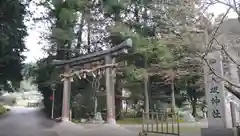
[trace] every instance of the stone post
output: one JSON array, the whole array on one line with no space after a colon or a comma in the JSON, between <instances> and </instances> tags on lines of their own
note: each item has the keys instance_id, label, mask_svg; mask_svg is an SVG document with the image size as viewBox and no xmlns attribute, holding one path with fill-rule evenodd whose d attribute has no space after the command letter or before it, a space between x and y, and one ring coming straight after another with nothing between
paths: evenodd
<instances>
[{"instance_id":1,"label":"stone post","mask_svg":"<svg viewBox=\"0 0 240 136\"><path fill-rule=\"evenodd\" d=\"M54 115L55 101L55 88L51 88L53 89L52 94L52 105L51 118L54 119Z\"/></svg>"},{"instance_id":2,"label":"stone post","mask_svg":"<svg viewBox=\"0 0 240 136\"><path fill-rule=\"evenodd\" d=\"M223 136L231 136L234 134L233 133L232 129L228 129L232 123L229 124L229 120L227 120L226 116L231 116L231 114L226 112L227 107L225 98L225 94L224 81L217 77L220 76L224 76L222 57L221 53L216 51L217 52L210 53L208 56L208 64L209 64L211 68L218 76L217 76L212 72L207 64L206 63L204 67L205 89L208 112L208 128L203 128L201 131L202 136L210 136L214 135Z\"/></svg>"},{"instance_id":3,"label":"stone post","mask_svg":"<svg viewBox=\"0 0 240 136\"><path fill-rule=\"evenodd\" d=\"M70 105L70 98L69 94L70 96L71 84L71 78L65 77L63 85L63 93L62 108L62 120L65 121L69 121ZM67 75L70 74L70 69L69 65L65 65L64 69L65 69L64 75L65 74Z\"/></svg>"},{"instance_id":4,"label":"stone post","mask_svg":"<svg viewBox=\"0 0 240 136\"><path fill-rule=\"evenodd\" d=\"M105 74L106 82L106 97L107 101L106 99L107 105L107 123L110 124L116 124L115 113L115 93L113 85L114 85L112 71L111 69L113 68L108 67L110 68L106 68ZM110 55L106 55L105 58L105 64L112 64L112 59Z\"/></svg>"},{"instance_id":5,"label":"stone post","mask_svg":"<svg viewBox=\"0 0 240 136\"><path fill-rule=\"evenodd\" d=\"M225 101L224 86L224 82L212 73L207 65L206 64L204 69L205 79L205 90L208 108L208 126L209 128L214 127L226 127L225 114ZM214 69L215 73L221 76L223 76L223 69L222 58L219 52L214 54L212 54L212 55L208 62L211 68Z\"/></svg>"},{"instance_id":6,"label":"stone post","mask_svg":"<svg viewBox=\"0 0 240 136\"><path fill-rule=\"evenodd\" d=\"M235 101L237 102L233 103L231 103L231 107L232 121L234 123L233 126L237 125L235 124L238 123L240 121L239 110L238 111L237 107L240 106L235 104L240 102L239 101L235 96L229 92L227 92L228 97L233 97L231 101ZM230 60L229 59L230 63L229 61L230 78L231 81L237 84L239 84L238 68L237 65ZM237 51L232 50L228 50L229 52L229 54L231 54L232 59L237 60L237 54L235 52ZM238 90L240 89L236 88L234 89ZM238 100L238 101L237 101L235 100ZM228 102L229 104L229 101Z\"/></svg>"},{"instance_id":7,"label":"stone post","mask_svg":"<svg viewBox=\"0 0 240 136\"><path fill-rule=\"evenodd\" d=\"M236 117L237 115L234 109L236 109L235 105L236 106L233 102L230 102L231 113L232 121L232 126L235 127L236 127L237 123Z\"/></svg>"}]
</instances>

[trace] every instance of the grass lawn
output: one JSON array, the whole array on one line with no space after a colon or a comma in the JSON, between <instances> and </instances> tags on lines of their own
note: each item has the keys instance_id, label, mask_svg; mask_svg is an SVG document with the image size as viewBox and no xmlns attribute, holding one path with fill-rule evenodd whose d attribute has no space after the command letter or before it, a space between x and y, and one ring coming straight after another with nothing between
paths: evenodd
<instances>
[{"instance_id":1,"label":"grass lawn","mask_svg":"<svg viewBox=\"0 0 240 136\"><path fill-rule=\"evenodd\" d=\"M181 133L186 133L193 132L200 133L201 129L200 127L196 127L195 125L195 127L191 127L183 126L184 127L180 127L180 133L183 132Z\"/></svg>"},{"instance_id":2,"label":"grass lawn","mask_svg":"<svg viewBox=\"0 0 240 136\"><path fill-rule=\"evenodd\" d=\"M142 118L123 118L125 119L117 120L118 125L119 124L142 124ZM168 122L171 123L172 121L171 117L170 119L169 117ZM180 120L179 123L180 121L180 123L184 121ZM154 120L153 122L155 122ZM159 121L160 123L160 120Z\"/></svg>"},{"instance_id":3,"label":"grass lawn","mask_svg":"<svg viewBox=\"0 0 240 136\"><path fill-rule=\"evenodd\" d=\"M6 108L2 105L0 103L0 115L2 115L9 111L11 109Z\"/></svg>"},{"instance_id":4,"label":"grass lawn","mask_svg":"<svg viewBox=\"0 0 240 136\"><path fill-rule=\"evenodd\" d=\"M79 120L72 119L72 122L75 123L81 123L81 121Z\"/></svg>"},{"instance_id":5,"label":"grass lawn","mask_svg":"<svg viewBox=\"0 0 240 136\"><path fill-rule=\"evenodd\" d=\"M172 126L170 126L167 128L166 126L160 127L158 127L158 131L156 126L152 129L150 125L148 130L150 131L159 132L163 132L168 133L166 132L173 133L177 133L177 131L178 131L176 126L175 125L172 129ZM193 127L189 126L180 126L179 129L180 133L193 133L197 132L195 133L200 133L200 127L192 126ZM147 130L146 126L144 129Z\"/></svg>"},{"instance_id":6,"label":"grass lawn","mask_svg":"<svg viewBox=\"0 0 240 136\"><path fill-rule=\"evenodd\" d=\"M152 126L150 123L148 126L148 130L151 131L165 132L165 133L169 132L170 133L172 132L177 133L177 128L176 123L172 130L172 125L170 123L172 121L169 121L169 124L168 129L165 122L161 128L161 124L159 124L158 129L157 131L157 126L155 125L153 125L153 129L152 131ZM126 124L124 125L132 125L130 124L134 125L139 124L140 126L142 122L142 118L124 118L126 119L118 120L117 122L118 124L122 125ZM181 124L179 124L179 127L180 133L200 133L200 127L194 125L190 126L181 126ZM147 130L147 125L145 125L144 129Z\"/></svg>"},{"instance_id":7,"label":"grass lawn","mask_svg":"<svg viewBox=\"0 0 240 136\"><path fill-rule=\"evenodd\" d=\"M141 124L142 122L142 118L123 118L125 119L117 120L117 124Z\"/></svg>"},{"instance_id":8,"label":"grass lawn","mask_svg":"<svg viewBox=\"0 0 240 136\"><path fill-rule=\"evenodd\" d=\"M124 125L139 125L137 124L141 125L142 123L142 118L125 118L121 120L119 120L118 119L117 124ZM178 125L180 125L179 127L180 133L200 133L200 127L194 125L190 126L181 126L181 124ZM161 128L161 124L160 124L159 124L158 128L158 132L164 132L166 133L168 129L169 134L170 133L174 131L174 133L177 133L177 128L176 123L172 130L171 120L167 121L169 122L168 128L167 129L166 123L166 121L162 127ZM152 126L150 123L148 126L148 130L150 131L155 131L156 133L157 129L157 126L155 125L153 125L153 130L152 130ZM75 120L71 120L75 123L79 123L81 121ZM145 125L144 129L147 130L147 125ZM139 126L140 128L138 129L141 129L141 126ZM159 122L160 123L160 120Z\"/></svg>"}]
</instances>

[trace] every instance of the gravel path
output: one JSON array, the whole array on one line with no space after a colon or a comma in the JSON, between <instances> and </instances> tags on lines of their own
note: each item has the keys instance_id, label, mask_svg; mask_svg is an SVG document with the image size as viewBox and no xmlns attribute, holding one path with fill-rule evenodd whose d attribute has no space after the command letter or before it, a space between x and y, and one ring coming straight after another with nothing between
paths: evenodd
<instances>
[{"instance_id":1,"label":"gravel path","mask_svg":"<svg viewBox=\"0 0 240 136\"><path fill-rule=\"evenodd\" d=\"M53 121L47 118L41 113L40 109L33 108L17 107L13 107L9 113L0 118L0 136L138 136L139 132L140 130L141 132L141 126L139 125L114 125L114 126L106 124L102 125L92 124L93 125L88 124L84 125L77 125L73 123L69 122L56 123ZM181 136L201 136L196 134L184 134Z\"/></svg>"}]
</instances>

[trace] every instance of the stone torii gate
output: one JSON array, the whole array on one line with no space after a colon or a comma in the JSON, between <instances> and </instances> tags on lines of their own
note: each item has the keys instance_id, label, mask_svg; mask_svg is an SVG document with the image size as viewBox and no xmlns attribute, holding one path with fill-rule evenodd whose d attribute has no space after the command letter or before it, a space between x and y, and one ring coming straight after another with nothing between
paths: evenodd
<instances>
[{"instance_id":1,"label":"stone torii gate","mask_svg":"<svg viewBox=\"0 0 240 136\"><path fill-rule=\"evenodd\" d=\"M62 120L65 121L69 121L70 102L71 84L72 77L72 73L78 69L79 69L79 66L102 60L104 60L105 65L101 66L101 70L102 68L106 69L105 73L106 89L106 93L107 113L107 123L112 124L116 124L115 115L115 100L114 79L116 75L113 74L115 74L111 68L115 65L111 65L115 63L115 58L120 55L128 53L128 49L132 47L132 41L131 39L127 39L122 43L111 48L107 50L100 51L82 56L68 60L55 60L53 61L53 65L64 68L63 92L62 109ZM88 70L81 69L79 70L83 72L83 71L88 72Z\"/></svg>"}]
</instances>

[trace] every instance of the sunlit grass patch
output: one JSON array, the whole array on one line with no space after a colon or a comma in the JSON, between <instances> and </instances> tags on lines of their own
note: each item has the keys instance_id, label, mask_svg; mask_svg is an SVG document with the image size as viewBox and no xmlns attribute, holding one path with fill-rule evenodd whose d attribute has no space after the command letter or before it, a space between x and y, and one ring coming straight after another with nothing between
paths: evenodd
<instances>
[{"instance_id":1,"label":"sunlit grass patch","mask_svg":"<svg viewBox=\"0 0 240 136\"><path fill-rule=\"evenodd\" d=\"M2 115L9 111L10 110L4 107L4 106L0 104L0 115Z\"/></svg>"},{"instance_id":2,"label":"sunlit grass patch","mask_svg":"<svg viewBox=\"0 0 240 136\"><path fill-rule=\"evenodd\" d=\"M149 125L148 130L146 126L144 128L145 131L154 132L170 133L178 133L178 127L176 126L172 127L170 124L167 128L167 126L161 126L157 127L156 125L152 127L153 126ZM197 132L195 133L200 132L201 127L200 129L200 127L192 126L181 126L180 124L179 128L179 132L182 133Z\"/></svg>"},{"instance_id":3,"label":"sunlit grass patch","mask_svg":"<svg viewBox=\"0 0 240 136\"><path fill-rule=\"evenodd\" d=\"M142 118L123 118L125 119L117 120L117 124L142 124Z\"/></svg>"}]
</instances>

